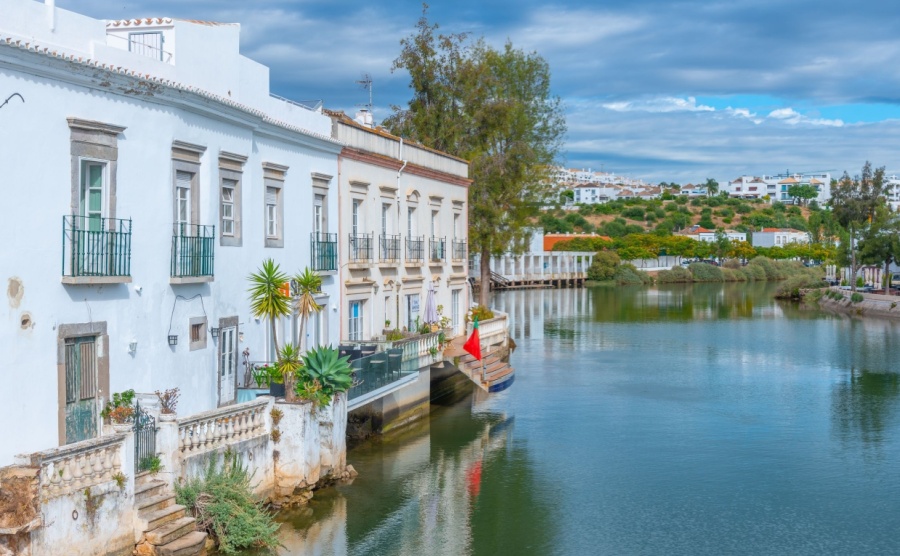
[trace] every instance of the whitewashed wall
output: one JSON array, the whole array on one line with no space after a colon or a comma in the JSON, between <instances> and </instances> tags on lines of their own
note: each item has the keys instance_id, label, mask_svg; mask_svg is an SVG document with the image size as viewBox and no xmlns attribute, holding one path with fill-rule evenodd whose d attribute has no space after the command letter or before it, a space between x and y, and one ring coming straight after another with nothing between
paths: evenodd
<instances>
[{"instance_id":1,"label":"whitewashed wall","mask_svg":"<svg viewBox=\"0 0 900 556\"><path fill-rule=\"evenodd\" d=\"M3 160L7 213L0 221L0 234L5 244L0 263L0 279L4 285L15 279L25 290L14 299L8 295L0 312L0 346L15 377L0 393L0 466L19 454L59 445L58 404L60 393L57 375L57 329L61 324L107 322L111 392L132 388L142 393L179 386L182 392L179 413L190 414L217 406L217 340L207 336L207 348L189 352L189 317L207 316L210 327L218 326L218 318L238 316L243 337L237 351L250 347L252 359L263 359L267 326L250 318L246 277L267 257L273 257L290 274L310 264L312 172L333 176L329 206L331 220L337 220L337 144L328 139L269 124L264 118L206 97L5 45L0 47L0 91L19 92L26 102L15 100L0 111L0 152ZM71 144L67 118L73 117L126 127L118 139L116 217L132 219L131 283L99 286L62 285L62 217L71 212ZM243 247L224 247L215 242L215 281L207 284L169 285L173 211L172 142L178 140L205 146L200 165L200 224L214 225L219 233L218 158L220 150L247 156L243 174ZM264 212L263 161L288 166L284 190L284 248L264 248ZM42 16L44 7L29 1L1 0L0 35L8 34L7 25L42 28L29 18ZM84 47L84 34L96 31L96 25L81 26L86 19L59 10L55 33L41 39L71 41L75 48ZM333 305L339 306L340 290L335 276L325 276L323 288ZM340 323L336 315L329 315L327 341L338 344ZM327 117L306 111L320 129L328 130ZM167 342L170 320L179 345L171 348ZM130 355L128 346L136 340L137 351ZM183 301L199 293L203 300Z\"/></svg>"}]
</instances>

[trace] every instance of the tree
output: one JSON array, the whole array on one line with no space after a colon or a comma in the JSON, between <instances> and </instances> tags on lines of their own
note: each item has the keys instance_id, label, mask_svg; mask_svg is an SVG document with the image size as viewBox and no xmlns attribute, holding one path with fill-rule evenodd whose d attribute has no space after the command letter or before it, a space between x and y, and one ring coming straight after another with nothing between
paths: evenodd
<instances>
[{"instance_id":1,"label":"tree","mask_svg":"<svg viewBox=\"0 0 900 556\"><path fill-rule=\"evenodd\" d=\"M802 206L808 203L808 201L817 197L819 192L815 187L809 184L796 184L798 185L793 185L788 188L788 194L795 199L796 203Z\"/></svg>"},{"instance_id":2,"label":"tree","mask_svg":"<svg viewBox=\"0 0 900 556\"><path fill-rule=\"evenodd\" d=\"M316 272L307 267L300 273L296 275L293 280L293 284L295 288L294 295L294 308L300 316L298 335L296 343L299 349L303 350L305 346L305 330L310 314L321 312L322 306L317 303L315 299L315 294L321 291L322 279L320 275Z\"/></svg>"},{"instance_id":3,"label":"tree","mask_svg":"<svg viewBox=\"0 0 900 556\"><path fill-rule=\"evenodd\" d=\"M269 320L272 338L276 354L280 353L277 339L275 323L277 319L291 314L291 306L289 292L284 289L289 279L287 274L281 271L280 266L271 259L266 259L256 273L249 275L248 280L251 284L248 290L250 301L251 314L255 317Z\"/></svg>"},{"instance_id":4,"label":"tree","mask_svg":"<svg viewBox=\"0 0 900 556\"><path fill-rule=\"evenodd\" d=\"M526 53L507 42L500 51L480 40L469 43L465 34L435 35L439 25L428 23L426 5L415 32L401 41L402 50L391 69L409 71L413 96L405 109L395 106L385 125L393 132L470 161L469 222L469 243L481 256L481 305L487 305L490 280L490 257L516 247L523 248L528 225L546 194L549 171L560 148L566 130L560 100L550 92L550 71L547 62L536 53Z\"/></svg>"},{"instance_id":5,"label":"tree","mask_svg":"<svg viewBox=\"0 0 900 556\"><path fill-rule=\"evenodd\" d=\"M900 260L900 221L895 214L890 212L888 206L879 206L866 234L860 241L858 246L860 261L867 264L883 264L883 285L886 289L889 285L889 279L891 275L890 268L891 263Z\"/></svg>"},{"instance_id":6,"label":"tree","mask_svg":"<svg viewBox=\"0 0 900 556\"><path fill-rule=\"evenodd\" d=\"M872 169L871 163L867 161L862 169L861 175L852 180L845 171L840 181L832 183L832 195L830 203L835 220L848 230L850 243L848 247L851 271L851 287L855 293L856 287L856 277L858 269L855 243L859 235L865 232L876 212L877 207L884 204L884 178L885 168Z\"/></svg>"},{"instance_id":7,"label":"tree","mask_svg":"<svg viewBox=\"0 0 900 556\"><path fill-rule=\"evenodd\" d=\"M707 196L713 196L719 193L719 183L713 178L707 178L705 185L707 192Z\"/></svg>"}]
</instances>

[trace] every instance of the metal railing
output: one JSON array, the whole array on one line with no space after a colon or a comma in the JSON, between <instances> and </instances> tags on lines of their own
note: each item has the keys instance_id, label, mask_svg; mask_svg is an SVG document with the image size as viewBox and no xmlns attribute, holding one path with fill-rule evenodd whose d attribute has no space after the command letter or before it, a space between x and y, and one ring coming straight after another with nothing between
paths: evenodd
<instances>
[{"instance_id":1,"label":"metal railing","mask_svg":"<svg viewBox=\"0 0 900 556\"><path fill-rule=\"evenodd\" d=\"M131 220L71 215L63 217L63 240L62 275L69 277L130 277L131 245Z\"/></svg>"},{"instance_id":2,"label":"metal railing","mask_svg":"<svg viewBox=\"0 0 900 556\"><path fill-rule=\"evenodd\" d=\"M401 242L400 235L386 235L382 234L379 238L379 260L382 262L399 262L401 253Z\"/></svg>"},{"instance_id":3,"label":"metal railing","mask_svg":"<svg viewBox=\"0 0 900 556\"><path fill-rule=\"evenodd\" d=\"M214 254L215 226L180 223L175 223L173 233L170 277L198 277L214 275Z\"/></svg>"},{"instance_id":4,"label":"metal railing","mask_svg":"<svg viewBox=\"0 0 900 556\"><path fill-rule=\"evenodd\" d=\"M406 241L406 261L408 262L421 263L424 259L424 247L425 241L423 235L418 237L409 237Z\"/></svg>"},{"instance_id":5,"label":"metal railing","mask_svg":"<svg viewBox=\"0 0 900 556\"><path fill-rule=\"evenodd\" d=\"M430 261L441 261L445 259L446 255L446 239L441 237L431 237L429 242L430 246L429 252L430 252Z\"/></svg>"},{"instance_id":6,"label":"metal railing","mask_svg":"<svg viewBox=\"0 0 900 556\"><path fill-rule=\"evenodd\" d=\"M355 234L351 233L349 236L349 260L352 262L370 262L373 258L373 234Z\"/></svg>"},{"instance_id":7,"label":"metal railing","mask_svg":"<svg viewBox=\"0 0 900 556\"><path fill-rule=\"evenodd\" d=\"M311 262L312 270L321 271L334 271L338 269L338 256L337 233L315 233L314 231L311 235Z\"/></svg>"},{"instance_id":8,"label":"metal railing","mask_svg":"<svg viewBox=\"0 0 900 556\"><path fill-rule=\"evenodd\" d=\"M341 345L341 355L349 355L351 365L354 369L353 380L354 384L348 392L349 401L397 381L440 360L442 355L438 348L441 332L436 332L402 339L392 342L365 342L361 344Z\"/></svg>"},{"instance_id":9,"label":"metal railing","mask_svg":"<svg viewBox=\"0 0 900 556\"><path fill-rule=\"evenodd\" d=\"M452 259L455 261L461 261L466 259L467 255L467 247L466 240L458 240L454 239L452 242Z\"/></svg>"},{"instance_id":10,"label":"metal railing","mask_svg":"<svg viewBox=\"0 0 900 556\"><path fill-rule=\"evenodd\" d=\"M141 472L151 470L154 466L154 460L157 456L156 445L156 437L157 429L154 417L153 417L141 408L139 403L135 403L134 423L133 427L134 433L135 455L134 465L136 474Z\"/></svg>"}]
</instances>

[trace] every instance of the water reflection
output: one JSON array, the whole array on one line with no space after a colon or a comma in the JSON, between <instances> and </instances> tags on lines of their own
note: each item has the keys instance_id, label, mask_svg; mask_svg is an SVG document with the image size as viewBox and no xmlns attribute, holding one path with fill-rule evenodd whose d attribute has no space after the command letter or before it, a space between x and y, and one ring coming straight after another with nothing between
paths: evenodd
<instances>
[{"instance_id":1,"label":"water reflection","mask_svg":"<svg viewBox=\"0 0 900 556\"><path fill-rule=\"evenodd\" d=\"M843 442L861 442L865 445L880 446L884 438L884 433L893 422L897 411L897 402L900 397L900 375L886 371L875 372L864 370L853 369L845 380L835 385L832 397L832 412L835 429Z\"/></svg>"},{"instance_id":2,"label":"water reflection","mask_svg":"<svg viewBox=\"0 0 900 556\"><path fill-rule=\"evenodd\" d=\"M430 422L405 432L401 437L370 442L350 452L349 458L361 475L352 484L320 491L308 507L282 514L285 526L281 535L284 554L315 555L392 555L445 554L449 555L545 553L544 547L551 542L553 529L537 501L544 488L534 479L528 452L524 445L513 442L514 419L501 413L480 410L471 394L465 401L446 408L437 408ZM535 508L525 516L512 508ZM498 544L498 534L502 532L502 546Z\"/></svg>"}]
</instances>

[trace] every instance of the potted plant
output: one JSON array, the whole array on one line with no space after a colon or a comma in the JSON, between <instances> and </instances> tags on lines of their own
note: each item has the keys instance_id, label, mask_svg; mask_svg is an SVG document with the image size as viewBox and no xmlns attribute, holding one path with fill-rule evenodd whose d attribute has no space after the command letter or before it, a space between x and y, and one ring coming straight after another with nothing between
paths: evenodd
<instances>
[{"instance_id":1,"label":"potted plant","mask_svg":"<svg viewBox=\"0 0 900 556\"><path fill-rule=\"evenodd\" d=\"M176 418L176 409L180 393L179 388L168 389L162 392L158 391L155 392L160 402L160 414L159 418L161 422L174 421Z\"/></svg>"},{"instance_id":2,"label":"potted plant","mask_svg":"<svg viewBox=\"0 0 900 556\"><path fill-rule=\"evenodd\" d=\"M113 429L117 432L125 432L130 429L132 420L134 415L134 405L135 391L131 389L120 393L114 393L101 412L101 417L113 426Z\"/></svg>"},{"instance_id":3,"label":"potted plant","mask_svg":"<svg viewBox=\"0 0 900 556\"><path fill-rule=\"evenodd\" d=\"M285 388L283 375L277 365L268 365L268 364L258 368L262 371L266 373L268 377L269 389L270 395L274 397L285 397Z\"/></svg>"}]
</instances>

